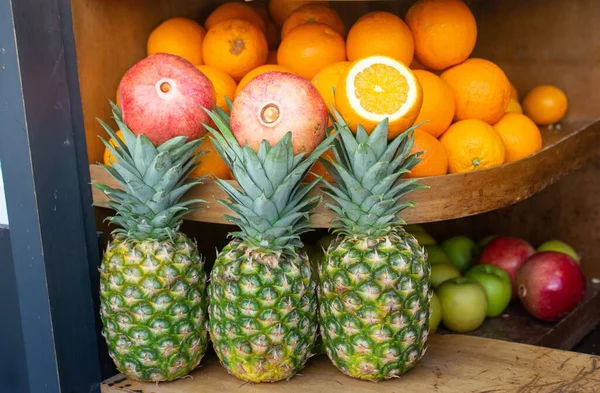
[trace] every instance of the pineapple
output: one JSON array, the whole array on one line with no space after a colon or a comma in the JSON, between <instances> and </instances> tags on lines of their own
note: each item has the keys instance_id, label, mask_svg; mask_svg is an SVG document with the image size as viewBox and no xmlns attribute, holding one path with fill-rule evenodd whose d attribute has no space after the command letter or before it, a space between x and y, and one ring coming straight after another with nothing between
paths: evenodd
<instances>
[{"instance_id":1,"label":"pineapple","mask_svg":"<svg viewBox=\"0 0 600 393\"><path fill-rule=\"evenodd\" d=\"M272 382L289 379L302 368L311 354L317 331L317 304L316 285L311 278L311 267L299 235L309 230L309 211L318 204L320 197L307 195L320 179L307 184L300 184L318 157L329 148L334 136L326 138L310 156L304 159L302 155L293 155L290 132L272 147L264 140L256 153L247 145L241 148L229 128L229 118L222 110L209 114L221 132L209 128L216 149L232 171L242 190L236 189L227 182L216 179L219 185L230 198L221 202L235 213L237 217L225 216L240 228L239 232L231 233L233 240L219 252L209 279L209 325L211 340L222 365L233 375L243 380L253 382Z\"/></svg>"},{"instance_id":2,"label":"pineapple","mask_svg":"<svg viewBox=\"0 0 600 393\"><path fill-rule=\"evenodd\" d=\"M332 184L325 181L324 191L337 203L328 206L337 216L331 223L337 235L328 248L320 268L319 298L321 334L327 354L335 366L344 373L355 378L376 381L397 377L410 369L425 352L428 333L429 302L431 297L430 282L430 270L425 251L412 236L403 229L404 222L396 215L412 203L399 201L401 197L420 186L412 180L396 182L419 161L417 155L409 155L413 142L412 127L391 142L387 141L387 120L380 122L370 135L359 126L355 137L339 116L335 126L340 136L336 142L334 150L337 161L333 163L322 161L337 182Z\"/></svg>"},{"instance_id":3,"label":"pineapple","mask_svg":"<svg viewBox=\"0 0 600 393\"><path fill-rule=\"evenodd\" d=\"M121 141L107 124L100 121L108 133L119 145L113 146L102 140L117 160L105 168L119 182L123 191L100 184L93 184L111 200L107 203L117 214L107 220L121 227L113 231L113 236L103 257L100 269L100 294L103 334L107 342L110 354L119 370L132 379L144 381L170 381L186 375L199 364L206 350L208 340L207 323L206 282L204 263L194 242L178 230L184 215L199 206L201 200L195 199L179 202L183 193L201 183L199 179L185 183L186 177L195 167L196 151L202 140L186 142L184 137L176 137L156 147L144 136L135 136L122 121L120 109L113 105L114 117L123 134L125 142Z\"/></svg>"}]
</instances>

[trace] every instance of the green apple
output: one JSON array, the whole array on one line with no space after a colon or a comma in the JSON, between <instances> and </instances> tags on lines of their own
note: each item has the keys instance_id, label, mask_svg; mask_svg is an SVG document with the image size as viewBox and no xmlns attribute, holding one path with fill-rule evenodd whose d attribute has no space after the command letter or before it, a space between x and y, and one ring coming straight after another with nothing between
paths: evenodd
<instances>
[{"instance_id":1,"label":"green apple","mask_svg":"<svg viewBox=\"0 0 600 393\"><path fill-rule=\"evenodd\" d=\"M538 252L549 251L553 251L562 253L567 255L571 257L580 265L580 257L577 253L571 246L564 242L559 240L551 240L543 243L537 249Z\"/></svg>"},{"instance_id":2,"label":"green apple","mask_svg":"<svg viewBox=\"0 0 600 393\"><path fill-rule=\"evenodd\" d=\"M460 277L445 281L435 290L438 296L441 304L443 325L454 332L463 333L469 332L478 328L484 321L486 317L488 307L486 294L484 288L475 280L465 277Z\"/></svg>"},{"instance_id":3,"label":"green apple","mask_svg":"<svg viewBox=\"0 0 600 393\"><path fill-rule=\"evenodd\" d=\"M433 293L430 305L429 326L430 333L434 333L436 332L442 317L441 305L439 298L435 292Z\"/></svg>"},{"instance_id":4,"label":"green apple","mask_svg":"<svg viewBox=\"0 0 600 393\"><path fill-rule=\"evenodd\" d=\"M312 269L311 270L313 279L317 284L319 281L319 265L322 260L324 255L320 247L315 245L305 244L304 249L307 254Z\"/></svg>"},{"instance_id":5,"label":"green apple","mask_svg":"<svg viewBox=\"0 0 600 393\"><path fill-rule=\"evenodd\" d=\"M431 266L431 282L433 287L435 288L445 281L453 278L460 277L461 275L460 271L454 266L450 264L440 263L442 264L435 264Z\"/></svg>"},{"instance_id":6,"label":"green apple","mask_svg":"<svg viewBox=\"0 0 600 393\"><path fill-rule=\"evenodd\" d=\"M494 317L499 316L506 308L510 302L512 295L512 285L510 277L506 271L496 266L485 264L475 266L468 271L465 276L479 282L485 290L488 302L487 317Z\"/></svg>"},{"instance_id":7,"label":"green apple","mask_svg":"<svg viewBox=\"0 0 600 393\"><path fill-rule=\"evenodd\" d=\"M416 224L409 224L404 226L405 231L411 233L411 234L418 233L426 233L426 231L422 225Z\"/></svg>"},{"instance_id":8,"label":"green apple","mask_svg":"<svg viewBox=\"0 0 600 393\"><path fill-rule=\"evenodd\" d=\"M446 240L441 243L441 247L445 251L449 258L451 263L455 266L463 273L467 271L474 262L475 257L478 253L477 245L469 238L465 236L456 236Z\"/></svg>"},{"instance_id":9,"label":"green apple","mask_svg":"<svg viewBox=\"0 0 600 393\"><path fill-rule=\"evenodd\" d=\"M411 233L416 239L421 246L431 245L435 245L436 243L435 239L429 234L425 232L414 232L416 233Z\"/></svg>"},{"instance_id":10,"label":"green apple","mask_svg":"<svg viewBox=\"0 0 600 393\"><path fill-rule=\"evenodd\" d=\"M485 248L492 240L500 236L498 235L490 235L481 239L477 242L477 246L481 249Z\"/></svg>"},{"instance_id":11,"label":"green apple","mask_svg":"<svg viewBox=\"0 0 600 393\"><path fill-rule=\"evenodd\" d=\"M424 247L426 251L428 256L428 260L431 265L436 264L442 263L451 264L450 260L447 255L442 248L438 245L425 245Z\"/></svg>"}]
</instances>

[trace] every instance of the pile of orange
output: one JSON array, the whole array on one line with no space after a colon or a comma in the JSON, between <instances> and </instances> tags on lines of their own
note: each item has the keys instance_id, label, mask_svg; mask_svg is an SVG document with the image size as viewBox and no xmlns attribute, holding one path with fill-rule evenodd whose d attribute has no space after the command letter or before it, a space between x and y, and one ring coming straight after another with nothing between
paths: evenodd
<instances>
[{"instance_id":1,"label":"pile of orange","mask_svg":"<svg viewBox=\"0 0 600 393\"><path fill-rule=\"evenodd\" d=\"M414 152L421 152L421 160L412 171L411 177L432 176L483 169L523 158L541 149L541 135L537 125L554 124L563 118L567 109L567 98L561 90L552 86L541 86L532 90L520 103L517 91L502 69L489 60L471 57L477 38L477 24L471 11L463 0L416 0L403 18L388 12L376 11L365 14L348 28L336 10L337 4L319 0L270 0L250 2L233 1L222 4L212 11L203 24L184 18L171 18L156 27L147 40L147 55L163 52L179 55L197 66L214 84L217 95L217 105L227 111L226 97L232 100L250 80L265 72L278 71L294 73L312 81L329 108L337 110L355 131L360 123L368 132L383 118L389 118L389 138L393 138L414 124L420 124L414 134ZM229 173L209 142L201 147L208 150L196 175L208 173L228 179ZM333 181L322 165L316 165L313 171Z\"/></svg>"}]
</instances>

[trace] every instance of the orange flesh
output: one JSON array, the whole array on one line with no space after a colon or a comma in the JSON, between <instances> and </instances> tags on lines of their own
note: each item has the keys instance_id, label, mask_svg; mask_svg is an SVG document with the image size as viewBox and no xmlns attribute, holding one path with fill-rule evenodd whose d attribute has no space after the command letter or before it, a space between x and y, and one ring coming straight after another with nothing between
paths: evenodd
<instances>
[{"instance_id":1,"label":"orange flesh","mask_svg":"<svg viewBox=\"0 0 600 393\"><path fill-rule=\"evenodd\" d=\"M407 100L408 96L409 87L405 77L397 70L390 66L382 64L374 64L357 74L354 80L355 92L356 96L359 100L362 107L369 112L382 115L396 113Z\"/></svg>"}]
</instances>

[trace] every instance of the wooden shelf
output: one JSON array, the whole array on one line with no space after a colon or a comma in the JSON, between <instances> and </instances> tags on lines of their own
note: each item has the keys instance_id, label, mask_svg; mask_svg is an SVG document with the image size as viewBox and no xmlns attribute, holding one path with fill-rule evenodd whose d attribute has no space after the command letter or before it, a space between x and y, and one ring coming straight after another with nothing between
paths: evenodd
<instances>
[{"instance_id":1,"label":"wooden shelf","mask_svg":"<svg viewBox=\"0 0 600 393\"><path fill-rule=\"evenodd\" d=\"M480 337L566 350L570 350L578 343L600 323L600 284L593 281L588 281L586 295L584 299L572 312L557 323L548 323L540 321L531 316L519 302L512 303L501 317L494 318L488 318L482 326L467 335ZM441 326L437 333L444 334L451 334Z\"/></svg>"},{"instance_id":2,"label":"wooden shelf","mask_svg":"<svg viewBox=\"0 0 600 393\"><path fill-rule=\"evenodd\" d=\"M407 197L418 205L401 213L408 223L424 223L458 218L482 213L510 205L532 196L555 182L563 176L600 154L600 121L577 120L564 123L560 130L541 129L544 140L544 146L542 150L522 160L485 170L468 173L423 178L422 183L428 185L429 189L418 190ZM189 193L189 197L202 198L209 202L210 207L192 212L186 219L214 223L229 223L222 218L229 210L215 200L226 197L213 180L209 180ZM314 227L328 228L333 214L323 205L329 200L326 196L315 210L311 218ZM90 165L92 181L116 186L116 183L100 165ZM106 196L94 188L93 194L95 203L106 200ZM236 186L236 181L230 181Z\"/></svg>"},{"instance_id":3,"label":"wooden shelf","mask_svg":"<svg viewBox=\"0 0 600 393\"><path fill-rule=\"evenodd\" d=\"M438 392L591 392L600 390L600 373L597 357L552 349L461 335L433 335L429 340L428 351L415 368L399 379L376 383L361 381L346 376L334 368L326 356L317 356L309 360L307 366L300 374L289 381L272 384L248 384L228 374L213 355L204 359L200 368L193 372L191 377L168 383L144 383L133 381L121 375L110 378L101 385L101 393L144 393L249 392L304 392L309 393L343 391L347 393Z\"/></svg>"}]
</instances>

